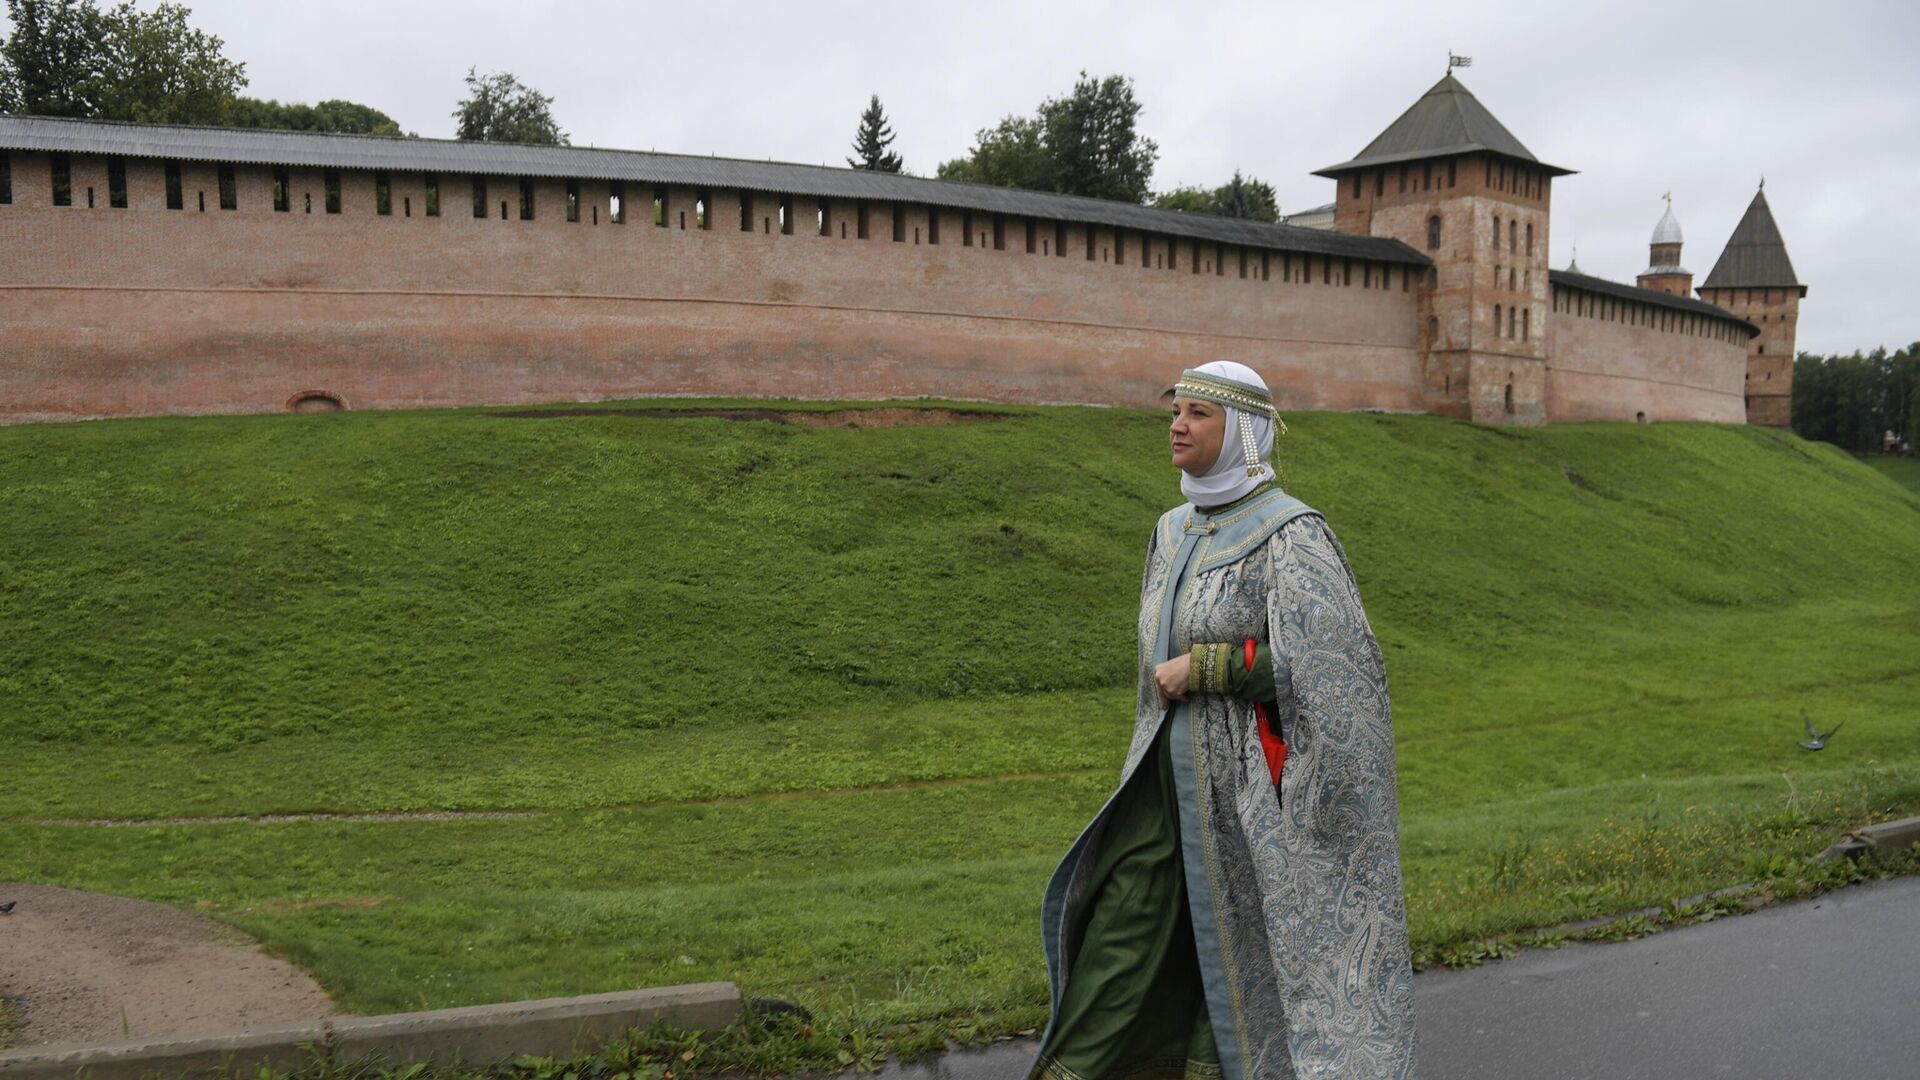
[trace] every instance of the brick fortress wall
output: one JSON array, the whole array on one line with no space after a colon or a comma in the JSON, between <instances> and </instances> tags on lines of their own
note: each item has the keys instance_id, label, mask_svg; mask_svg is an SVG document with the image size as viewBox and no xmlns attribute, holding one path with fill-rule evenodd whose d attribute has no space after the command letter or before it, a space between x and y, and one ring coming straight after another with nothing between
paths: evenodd
<instances>
[{"instance_id":1,"label":"brick fortress wall","mask_svg":"<svg viewBox=\"0 0 1920 1080\"><path fill-rule=\"evenodd\" d=\"M808 197L664 189L655 222L655 191L628 188L620 225L605 182L534 181L532 221L520 220L521 181L487 177L481 219L470 176L441 176L438 216L428 217L426 177L393 173L388 216L377 214L374 173L341 171L338 213L330 213L320 170L289 169L289 210L275 212L272 168L234 166L235 210L222 210L216 166L181 163L182 210L169 210L159 161L127 161L127 209L109 208L105 158L72 156L73 206L51 206L48 156L12 153L12 203L0 206L0 322L8 329L0 385L0 421L284 409L302 391L324 391L354 408L518 403L657 395L731 395L861 399L921 396L1150 406L1182 366L1234 356L1264 372L1283 408L1423 410L1420 268L1224 246L1180 238L902 204L821 203ZM568 221L569 190L577 189L578 221Z\"/></svg>"},{"instance_id":2,"label":"brick fortress wall","mask_svg":"<svg viewBox=\"0 0 1920 1080\"><path fill-rule=\"evenodd\" d=\"M1739 424L1748 418L1741 392L1750 333L1729 320L1692 314L1561 285L1553 285L1547 337L1547 410L1557 420L1704 420Z\"/></svg>"},{"instance_id":3,"label":"brick fortress wall","mask_svg":"<svg viewBox=\"0 0 1920 1080\"><path fill-rule=\"evenodd\" d=\"M1499 422L1660 419L1738 420L1771 402L1746 379L1748 346L1733 325L1564 289L1547 294L1547 186L1504 173L1478 158L1409 166L1342 188L1343 230L1401 237L1435 258L1433 270L927 206L676 188L624 188L621 224L607 182L532 181L533 219L522 220L520 179L441 176L436 216L428 216L428 177L399 172L386 179L388 214L378 214L375 173L338 172L339 213L329 213L325 173L287 169L287 211L274 210L275 169L233 166L234 210L224 210L216 165L180 163L180 210L170 210L160 162L128 161L125 209L111 208L105 158L72 156L72 206L53 206L47 155L9 154L11 202L0 206L0 322L7 330L0 380L0 422L121 415L277 411L315 390L352 407L442 406L702 394L852 399L919 396L1150 406L1181 366L1230 355L1264 372L1283 408L1423 411ZM1792 311L1756 311L1755 323L1790 335ZM1427 247L1431 217L1442 218L1438 246Z\"/></svg>"}]
</instances>

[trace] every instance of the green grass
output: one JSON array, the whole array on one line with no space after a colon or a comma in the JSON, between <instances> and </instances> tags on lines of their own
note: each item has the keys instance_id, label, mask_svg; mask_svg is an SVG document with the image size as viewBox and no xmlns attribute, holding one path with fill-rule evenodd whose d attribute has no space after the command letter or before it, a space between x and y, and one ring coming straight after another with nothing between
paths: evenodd
<instances>
[{"instance_id":1,"label":"green grass","mask_svg":"<svg viewBox=\"0 0 1920 1080\"><path fill-rule=\"evenodd\" d=\"M1055 859L1107 793L1128 739L1138 568L1151 522L1177 495L1155 412L1022 408L994 423L846 430L717 419L499 418L480 410L139 420L0 428L0 875L194 905L253 933L308 968L351 1010L405 1009L716 978L801 1001L847 1025L930 1020L1017 1030L1044 1017L1037 900ZM1910 566L1920 498L1835 450L1774 431L1701 425L1573 425L1517 432L1423 417L1294 416L1279 449L1294 491L1326 512L1351 556L1393 679L1412 934L1428 956L1493 933L1635 908L1729 884L1824 847L1842 827L1920 809L1920 578ZM521 817L81 826L44 820L447 810L526 811ZM1844 731L1818 756L1796 749L1801 708Z\"/></svg>"},{"instance_id":2,"label":"green grass","mask_svg":"<svg viewBox=\"0 0 1920 1080\"><path fill-rule=\"evenodd\" d=\"M1920 458L1899 456L1869 455L1860 459L1868 465L1914 494L1920 495Z\"/></svg>"}]
</instances>

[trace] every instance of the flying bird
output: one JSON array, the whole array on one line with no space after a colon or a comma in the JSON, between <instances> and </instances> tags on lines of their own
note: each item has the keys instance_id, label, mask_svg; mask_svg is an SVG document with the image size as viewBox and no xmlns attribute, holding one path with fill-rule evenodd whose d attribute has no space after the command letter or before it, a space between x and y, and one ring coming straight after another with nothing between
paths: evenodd
<instances>
[{"instance_id":1,"label":"flying bird","mask_svg":"<svg viewBox=\"0 0 1920 1080\"><path fill-rule=\"evenodd\" d=\"M1827 742L1844 724L1844 720L1836 724L1834 728L1823 734L1819 732L1815 724L1803 708L1802 717L1808 737L1808 741L1799 743L1801 748L1810 751L1818 751L1824 748Z\"/></svg>"}]
</instances>

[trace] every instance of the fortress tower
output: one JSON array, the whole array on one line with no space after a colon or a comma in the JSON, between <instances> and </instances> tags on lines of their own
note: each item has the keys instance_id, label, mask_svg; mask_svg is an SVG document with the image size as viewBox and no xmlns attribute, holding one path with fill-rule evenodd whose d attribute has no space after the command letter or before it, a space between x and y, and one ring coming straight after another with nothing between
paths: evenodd
<instances>
[{"instance_id":1,"label":"fortress tower","mask_svg":"<svg viewBox=\"0 0 1920 1080\"><path fill-rule=\"evenodd\" d=\"M1750 343L1745 392L1748 424L1782 427L1790 426L1793 364L1799 300L1807 294L1807 286L1799 282L1761 186L1733 233L1726 248L1699 289L1702 298L1743 318L1760 330Z\"/></svg>"},{"instance_id":2,"label":"fortress tower","mask_svg":"<svg viewBox=\"0 0 1920 1080\"><path fill-rule=\"evenodd\" d=\"M1421 339L1423 375L1430 411L1484 422L1532 425L1546 422L1546 318L1550 307L1547 256L1552 179L1572 171L1542 163L1449 73L1351 160L1315 172L1337 181L1334 228L1341 232L1398 239L1434 259Z\"/></svg>"},{"instance_id":3,"label":"fortress tower","mask_svg":"<svg viewBox=\"0 0 1920 1080\"><path fill-rule=\"evenodd\" d=\"M1665 212L1651 236L1649 266L1636 277L1639 287L1689 297L1692 293L1692 273L1681 266L1682 230L1673 212L1670 195Z\"/></svg>"}]
</instances>

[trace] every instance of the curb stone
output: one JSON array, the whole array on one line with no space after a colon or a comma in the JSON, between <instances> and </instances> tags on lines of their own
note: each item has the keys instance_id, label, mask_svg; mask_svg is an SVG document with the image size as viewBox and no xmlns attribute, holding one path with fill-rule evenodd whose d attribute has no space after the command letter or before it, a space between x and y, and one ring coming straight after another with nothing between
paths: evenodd
<instances>
[{"instance_id":1,"label":"curb stone","mask_svg":"<svg viewBox=\"0 0 1920 1080\"><path fill-rule=\"evenodd\" d=\"M423 1012L261 1026L223 1034L155 1038L103 1044L35 1047L0 1053L0 1080L127 1080L227 1069L238 1076L266 1068L282 1071L324 1056L344 1063L373 1057L391 1062L486 1063L523 1055L567 1057L607 1042L627 1030L661 1021L682 1029L715 1031L739 1020L743 1013L740 991L733 983L712 983L475 1006Z\"/></svg>"}]
</instances>

